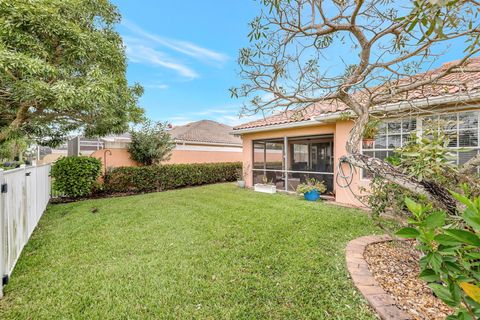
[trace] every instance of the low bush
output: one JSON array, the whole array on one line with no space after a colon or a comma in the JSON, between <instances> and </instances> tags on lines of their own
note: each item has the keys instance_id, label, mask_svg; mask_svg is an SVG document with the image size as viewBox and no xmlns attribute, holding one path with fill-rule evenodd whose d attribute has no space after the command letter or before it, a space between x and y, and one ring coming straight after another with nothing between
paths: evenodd
<instances>
[{"instance_id":1,"label":"low bush","mask_svg":"<svg viewBox=\"0 0 480 320\"><path fill-rule=\"evenodd\" d=\"M138 193L160 191L173 189L190 186L232 181L236 181L238 169L242 167L241 163L213 163L209 164L180 164L158 165L139 167L125 167L115 168L106 173L104 180L104 188L105 192L116 193Z\"/></svg>"},{"instance_id":2,"label":"low bush","mask_svg":"<svg viewBox=\"0 0 480 320\"><path fill-rule=\"evenodd\" d=\"M480 190L477 183L471 183L475 178L459 175L454 155L451 154L449 133L438 129L446 126L446 122L426 122L422 138L418 137L415 132L411 134L410 138L404 146L395 150L395 154L385 159L388 162L408 176L414 178L420 182L434 183L454 191L460 191L458 186L464 184L469 184L471 188L470 193L474 196L480 196ZM404 203L405 196L410 198L425 205L428 204L428 199L405 189L394 183L388 181L379 175L371 180L368 197L366 195L366 202L371 208L374 216L387 212L396 215L411 215Z\"/></svg>"},{"instance_id":3,"label":"low bush","mask_svg":"<svg viewBox=\"0 0 480 320\"><path fill-rule=\"evenodd\" d=\"M100 160L92 157L63 157L56 161L52 167L51 174L53 181L53 190L70 197L82 197L91 195L101 173L101 169L102 165Z\"/></svg>"},{"instance_id":4,"label":"low bush","mask_svg":"<svg viewBox=\"0 0 480 320\"><path fill-rule=\"evenodd\" d=\"M412 215L408 221L410 225L398 231L397 235L401 237L416 239L419 244L418 248L425 254L420 261L421 272L419 277L427 282L435 295L448 305L455 309L455 313L446 319L452 320L457 319L469 320L480 319L480 198L476 197L472 198L452 192L453 196L465 206L464 212L460 215L453 218L443 211L434 209L432 205L423 205L407 198L405 202Z\"/></svg>"}]
</instances>

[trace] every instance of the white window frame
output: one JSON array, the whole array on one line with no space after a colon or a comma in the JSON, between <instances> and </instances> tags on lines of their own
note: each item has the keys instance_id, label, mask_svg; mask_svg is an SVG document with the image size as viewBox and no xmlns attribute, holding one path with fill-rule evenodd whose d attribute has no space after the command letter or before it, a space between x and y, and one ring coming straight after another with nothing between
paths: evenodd
<instances>
[{"instance_id":1,"label":"white window frame","mask_svg":"<svg viewBox=\"0 0 480 320\"><path fill-rule=\"evenodd\" d=\"M470 151L476 150L480 152L480 110L464 110L466 111L444 112L439 113L432 116L438 117L446 115L451 115L455 114L457 119L457 125L456 129L457 139L457 146L448 148L452 150L452 153L456 153L456 165L458 166L460 161L459 152L461 150L469 149ZM468 130L474 130L474 128L468 129L459 129L459 118L460 114L465 113L472 113L472 112L477 114L477 147L460 147L460 132ZM419 136L423 136L423 122L426 117L429 117L429 115L423 115L421 116L413 117L410 119L416 119L416 131ZM365 152L379 152L384 151L388 152L396 149L389 149L391 148L379 149L374 148L372 149L364 149L362 141L360 148L362 155ZM372 179L364 177L364 169L360 169L360 181L368 182ZM392 122L405 120L407 117L403 118L391 118L386 120L385 122ZM402 140L400 145L403 146L403 125L401 131ZM386 144L388 147L388 127L387 130L387 135Z\"/></svg>"},{"instance_id":2,"label":"white window frame","mask_svg":"<svg viewBox=\"0 0 480 320\"><path fill-rule=\"evenodd\" d=\"M403 146L403 141L404 135L408 135L413 132L417 132L418 136L422 129L422 124L421 117L410 117L409 120L415 119L416 123L416 129L412 131L403 133L403 125L400 126L400 132L399 134L401 138L400 147ZM382 148L364 149L362 140L360 148L361 153L364 154L364 152L391 152L398 148ZM389 118L384 121L387 125L386 132L385 137L386 135L386 147L388 147L388 123L402 121L407 119L407 117L403 118ZM370 178L364 177L364 169L360 169L360 181L369 182L372 180ZM394 135L396 134L391 134Z\"/></svg>"}]
</instances>

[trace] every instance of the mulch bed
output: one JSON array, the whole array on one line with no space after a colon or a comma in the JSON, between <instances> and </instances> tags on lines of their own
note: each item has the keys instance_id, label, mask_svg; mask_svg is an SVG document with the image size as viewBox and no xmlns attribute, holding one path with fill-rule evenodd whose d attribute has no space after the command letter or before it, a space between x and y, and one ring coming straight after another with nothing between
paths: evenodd
<instances>
[{"instance_id":1,"label":"mulch bed","mask_svg":"<svg viewBox=\"0 0 480 320\"><path fill-rule=\"evenodd\" d=\"M425 282L418 278L420 271L419 264L420 254L415 248L415 243L412 241L399 241L395 242L384 242L368 245L364 253L364 257L368 264L371 272L375 279L386 292L391 295L395 302L397 307L403 310L415 319L445 319L453 310L433 295L433 294Z\"/></svg>"}]
</instances>

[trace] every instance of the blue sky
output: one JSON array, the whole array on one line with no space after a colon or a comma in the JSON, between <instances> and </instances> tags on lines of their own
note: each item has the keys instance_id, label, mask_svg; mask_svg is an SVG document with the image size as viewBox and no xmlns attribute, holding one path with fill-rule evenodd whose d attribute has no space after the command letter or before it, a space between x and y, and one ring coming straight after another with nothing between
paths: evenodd
<instances>
[{"instance_id":1,"label":"blue sky","mask_svg":"<svg viewBox=\"0 0 480 320\"><path fill-rule=\"evenodd\" d=\"M252 120L248 118L238 119L241 101L230 98L228 88L239 84L236 61L238 50L248 44L248 24L259 12L258 2L251 0L204 0L174 1L140 0L133 1L121 0L113 0L119 8L124 21L117 27L126 44L129 63L128 70L128 78L131 83L138 82L146 89L140 103L145 109L148 117L155 120L168 121L176 125L184 124L195 120L210 119L233 125Z\"/></svg>"},{"instance_id":2,"label":"blue sky","mask_svg":"<svg viewBox=\"0 0 480 320\"><path fill-rule=\"evenodd\" d=\"M239 49L248 45L248 24L260 11L259 1L251 0L194 0L176 1L154 0L112 0L120 9L124 21L117 27L126 44L129 63L128 70L128 78L131 83L138 82L146 89L140 103L145 109L148 117L154 120L167 121L175 125L180 125L196 120L209 119L232 125L243 123L254 119L256 117L238 118L242 101L230 98L228 89L239 84L238 69L236 61ZM461 57L463 45L450 47L442 57L432 67ZM328 58L333 66L341 64L334 59L348 59L349 55L345 55L345 47L333 46Z\"/></svg>"}]
</instances>

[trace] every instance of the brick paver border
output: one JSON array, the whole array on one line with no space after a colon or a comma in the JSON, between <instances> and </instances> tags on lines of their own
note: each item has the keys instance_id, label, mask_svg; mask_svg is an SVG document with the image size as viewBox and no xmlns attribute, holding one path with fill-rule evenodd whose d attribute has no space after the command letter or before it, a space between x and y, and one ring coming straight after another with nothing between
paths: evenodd
<instances>
[{"instance_id":1,"label":"brick paver border","mask_svg":"<svg viewBox=\"0 0 480 320\"><path fill-rule=\"evenodd\" d=\"M401 320L414 319L396 306L394 301L383 289L376 281L370 271L367 263L364 257L365 250L368 245L381 242L391 241L392 239L386 235L380 236L367 236L358 238L349 242L346 249L346 259L347 267L355 286L363 295L382 320L391 320L395 319Z\"/></svg>"}]
</instances>

